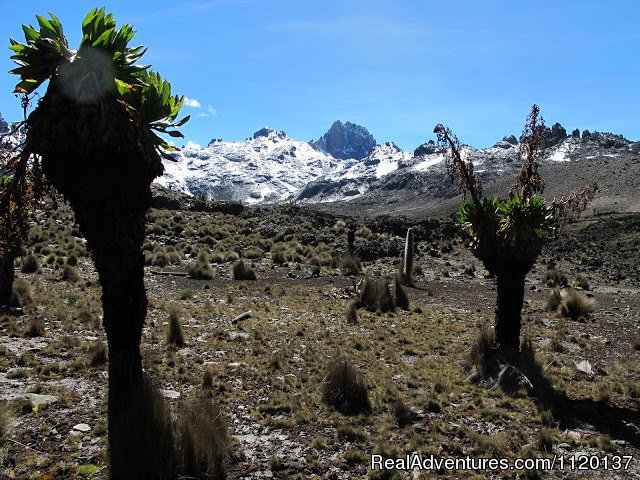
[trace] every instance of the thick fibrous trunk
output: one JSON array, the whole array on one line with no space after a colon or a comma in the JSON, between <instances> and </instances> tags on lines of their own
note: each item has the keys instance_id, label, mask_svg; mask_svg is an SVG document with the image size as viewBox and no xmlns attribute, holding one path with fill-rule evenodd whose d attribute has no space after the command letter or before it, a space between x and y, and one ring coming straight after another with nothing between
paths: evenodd
<instances>
[{"instance_id":1,"label":"thick fibrous trunk","mask_svg":"<svg viewBox=\"0 0 640 480\"><path fill-rule=\"evenodd\" d=\"M109 376L108 407L109 443L111 459L111 478L125 478L137 467L140 460L134 456L137 449L131 447L140 445L142 438L135 438L138 430L118 420L127 417L126 413L142 384L142 367L140 349L142 329L147 309L147 300L144 284L144 260L142 250L146 205L130 205L123 199L113 199L100 205L93 204L89 207L72 203L80 228L88 242L102 287L103 324L107 335L109 351Z\"/></svg>"},{"instance_id":2,"label":"thick fibrous trunk","mask_svg":"<svg viewBox=\"0 0 640 480\"><path fill-rule=\"evenodd\" d=\"M0 258L0 305L8 305L11 299L15 273L14 268L14 260L12 256L4 256Z\"/></svg>"},{"instance_id":3,"label":"thick fibrous trunk","mask_svg":"<svg viewBox=\"0 0 640 480\"><path fill-rule=\"evenodd\" d=\"M347 255L350 257L354 257L355 246L355 230L352 228L350 228L347 233Z\"/></svg>"},{"instance_id":4,"label":"thick fibrous trunk","mask_svg":"<svg viewBox=\"0 0 640 480\"><path fill-rule=\"evenodd\" d=\"M520 344L521 314L523 305L526 270L520 269L515 269L503 268L496 271L497 285L497 303L495 313L495 327L496 341L501 350L518 349Z\"/></svg>"}]
</instances>

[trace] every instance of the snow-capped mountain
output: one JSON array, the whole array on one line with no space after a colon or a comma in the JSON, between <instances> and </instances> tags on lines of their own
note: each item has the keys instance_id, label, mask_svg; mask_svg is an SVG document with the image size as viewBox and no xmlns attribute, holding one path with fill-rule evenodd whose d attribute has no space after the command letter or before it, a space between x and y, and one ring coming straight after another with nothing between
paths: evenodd
<instances>
[{"instance_id":1,"label":"snow-capped mountain","mask_svg":"<svg viewBox=\"0 0 640 480\"><path fill-rule=\"evenodd\" d=\"M284 132L265 127L256 132L251 139L241 142L226 142L214 139L206 148L195 146L187 146L174 156L176 162L164 161L165 173L157 182L165 187L194 195L201 195L209 198L235 201L249 204L272 203L289 199L303 189L308 182L335 172L344 167L333 158L315 149L309 143L291 139Z\"/></svg>"},{"instance_id":2,"label":"snow-capped mountain","mask_svg":"<svg viewBox=\"0 0 640 480\"><path fill-rule=\"evenodd\" d=\"M349 198L365 193L370 183L398 168L401 163L409 161L412 156L389 142L382 145L375 145L375 141L364 128L349 122L336 122L322 139L331 139L328 143L337 153L369 151L363 159L350 158L338 159L318 148L318 143L303 142L292 139L283 132L267 127L260 129L250 138L241 142L225 142L221 140L214 140L205 148L189 144L173 156L176 161L164 161L165 173L156 182L168 188L192 195L202 195L208 198L234 201L249 204L266 204L296 199L304 192L303 197L315 202ZM321 195L323 184L327 184L331 194ZM318 195L312 192L318 188ZM349 141L356 142L351 147ZM374 144L369 148L372 139Z\"/></svg>"},{"instance_id":3,"label":"snow-capped mountain","mask_svg":"<svg viewBox=\"0 0 640 480\"><path fill-rule=\"evenodd\" d=\"M403 151L392 142L387 142L381 145L375 145L369 154L363 159L359 161L351 159L346 162L343 168L316 180L309 182L302 191L298 193L296 200L307 202L320 202L346 200L362 195L367 191L372 183L394 171L405 166L411 162L412 155Z\"/></svg>"},{"instance_id":4,"label":"snow-capped mountain","mask_svg":"<svg viewBox=\"0 0 640 480\"><path fill-rule=\"evenodd\" d=\"M597 210L627 211L640 211L634 178L640 175L640 142L629 141L620 135L608 133L590 132L586 130L581 134L575 131L570 135L553 140L540 159L540 170L546 185L543 195L552 200L595 181L600 188L593 205ZM427 143L417 148L411 162L372 182L365 193L352 198L347 204L325 204L325 208L341 211L346 209L364 215L374 215L382 213L394 213L428 215L449 213L455 210L459 202L457 186L450 181L444 167L443 156L438 154L434 143ZM507 195L515 181L515 175L522 165L517 159L518 144L514 137L506 137L491 147L477 150L467 146L463 146L463 155L472 155L474 162L474 171L479 174L488 194ZM325 194L331 188L325 187Z\"/></svg>"},{"instance_id":5,"label":"snow-capped mountain","mask_svg":"<svg viewBox=\"0 0 640 480\"><path fill-rule=\"evenodd\" d=\"M335 154L344 156L345 152L364 152L371 143L370 134L362 127L349 123L335 122L327 133L317 142L305 142L292 139L283 132L264 127L244 142L226 142L214 139L206 148L189 145L174 155L176 162L165 161L165 175L156 181L164 186L189 194L250 204L267 204L285 201L312 203L343 201L385 202L402 192L411 197L447 199L455 195L457 190L448 180L443 164L444 158L432 140L419 146L413 153L404 152L391 142L373 146L363 158L337 158L319 148L332 148ZM559 123L545 131L547 149L540 162L555 164L585 158L611 158L631 154L640 148L640 143L630 142L619 135L574 131L570 136ZM511 134L490 147L478 149L463 145L463 155L473 156L476 173L480 174L486 184L511 176L522 166L517 160L518 140ZM348 144L355 141L353 148Z\"/></svg>"}]
</instances>

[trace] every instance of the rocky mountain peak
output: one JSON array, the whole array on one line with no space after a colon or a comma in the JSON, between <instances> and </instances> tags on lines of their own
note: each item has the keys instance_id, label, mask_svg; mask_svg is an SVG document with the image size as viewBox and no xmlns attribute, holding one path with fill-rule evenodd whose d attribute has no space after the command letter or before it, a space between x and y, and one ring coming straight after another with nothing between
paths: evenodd
<instances>
[{"instance_id":1,"label":"rocky mountain peak","mask_svg":"<svg viewBox=\"0 0 640 480\"><path fill-rule=\"evenodd\" d=\"M414 151L414 157L418 157L426 155L430 155L436 153L438 149L437 145L433 140L429 140L429 141L417 147Z\"/></svg>"},{"instance_id":2,"label":"rocky mountain peak","mask_svg":"<svg viewBox=\"0 0 640 480\"><path fill-rule=\"evenodd\" d=\"M508 149L513 147L517 145L519 143L517 139L514 135L503 136L502 140L498 141L494 146L494 148Z\"/></svg>"},{"instance_id":3,"label":"rocky mountain peak","mask_svg":"<svg viewBox=\"0 0 640 480\"><path fill-rule=\"evenodd\" d=\"M338 120L331 127L321 138L314 142L309 142L313 147L338 159L355 159L360 160L368 156L377 143L374 137L370 134L366 128L348 121L345 124Z\"/></svg>"},{"instance_id":4,"label":"rocky mountain peak","mask_svg":"<svg viewBox=\"0 0 640 480\"><path fill-rule=\"evenodd\" d=\"M253 134L253 140L263 137L267 138L276 137L283 139L286 138L286 133L283 131L278 131L268 126L264 126Z\"/></svg>"},{"instance_id":5,"label":"rocky mountain peak","mask_svg":"<svg viewBox=\"0 0 640 480\"><path fill-rule=\"evenodd\" d=\"M568 137L566 129L559 123L555 123L551 128L545 127L544 140L545 138L545 147L547 148L552 147L564 141Z\"/></svg>"}]
</instances>

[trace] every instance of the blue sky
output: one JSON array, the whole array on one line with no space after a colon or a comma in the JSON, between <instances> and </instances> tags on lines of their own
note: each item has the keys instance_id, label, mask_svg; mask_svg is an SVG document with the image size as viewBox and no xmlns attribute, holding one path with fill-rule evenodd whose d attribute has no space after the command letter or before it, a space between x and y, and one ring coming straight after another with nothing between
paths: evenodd
<instances>
[{"instance_id":1,"label":"blue sky","mask_svg":"<svg viewBox=\"0 0 640 480\"><path fill-rule=\"evenodd\" d=\"M22 41L21 23L36 23L34 14L55 13L61 20L72 46L78 46L81 20L92 6L106 6L120 23L131 23L138 32L133 43L150 47L144 59L171 81L175 91L201 105L183 108L193 119L183 127L186 139L205 145L213 138L241 141L265 124L286 131L293 139L316 139L337 119L364 124L379 142L392 141L408 151L432 137L434 124L447 123L463 142L478 147L489 146L506 134L519 134L531 104L538 103L549 126L559 120L568 130L575 128L621 133L633 140L640 139L640 65L638 61L640 46L640 2L552 1L525 2L491 1L326 0L322 1L237 0L197 1L104 1L99 4L79 0L51 1L31 0L27 2L3 2L0 24L7 46L9 35ZM12 66L8 48L0 59L0 111L9 120L20 119L19 102L11 93L18 78L6 73Z\"/></svg>"}]
</instances>

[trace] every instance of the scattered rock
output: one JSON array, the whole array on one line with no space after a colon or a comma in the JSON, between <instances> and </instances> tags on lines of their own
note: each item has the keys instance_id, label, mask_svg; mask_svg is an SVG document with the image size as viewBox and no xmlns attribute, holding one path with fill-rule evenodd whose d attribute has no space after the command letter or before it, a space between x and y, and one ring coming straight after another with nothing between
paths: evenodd
<instances>
[{"instance_id":1,"label":"scattered rock","mask_svg":"<svg viewBox=\"0 0 640 480\"><path fill-rule=\"evenodd\" d=\"M594 376L594 370L591 364L588 360L582 360L579 362L574 362L575 365L578 370L590 376Z\"/></svg>"},{"instance_id":2,"label":"scattered rock","mask_svg":"<svg viewBox=\"0 0 640 480\"><path fill-rule=\"evenodd\" d=\"M166 389L159 390L163 396L168 399L174 400L179 398L180 397L180 393L174 390Z\"/></svg>"},{"instance_id":3,"label":"scattered rock","mask_svg":"<svg viewBox=\"0 0 640 480\"><path fill-rule=\"evenodd\" d=\"M46 406L54 403L59 400L57 396L42 394L30 393L24 396L29 400L30 400L33 405L38 407L42 406Z\"/></svg>"},{"instance_id":4,"label":"scattered rock","mask_svg":"<svg viewBox=\"0 0 640 480\"><path fill-rule=\"evenodd\" d=\"M91 427L88 424L84 423L80 423L73 426L73 430L78 432L85 433L91 431Z\"/></svg>"}]
</instances>

